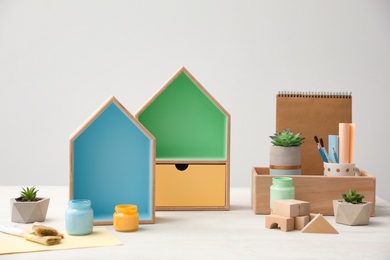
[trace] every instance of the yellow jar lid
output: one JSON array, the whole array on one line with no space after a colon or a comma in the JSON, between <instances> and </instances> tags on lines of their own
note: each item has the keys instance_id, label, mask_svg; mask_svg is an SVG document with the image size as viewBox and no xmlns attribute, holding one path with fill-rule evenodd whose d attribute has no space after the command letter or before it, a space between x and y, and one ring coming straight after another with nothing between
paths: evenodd
<instances>
[{"instance_id":1,"label":"yellow jar lid","mask_svg":"<svg viewBox=\"0 0 390 260\"><path fill-rule=\"evenodd\" d=\"M122 204L120 205L116 205L115 207L115 211L118 213L128 214L132 214L137 212L137 207L136 205L128 204Z\"/></svg>"}]
</instances>

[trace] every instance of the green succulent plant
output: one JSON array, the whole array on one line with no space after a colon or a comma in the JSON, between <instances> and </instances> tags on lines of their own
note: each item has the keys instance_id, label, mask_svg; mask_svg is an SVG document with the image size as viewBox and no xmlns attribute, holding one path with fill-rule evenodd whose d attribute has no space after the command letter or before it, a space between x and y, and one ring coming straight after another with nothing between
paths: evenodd
<instances>
[{"instance_id":1,"label":"green succulent plant","mask_svg":"<svg viewBox=\"0 0 390 260\"><path fill-rule=\"evenodd\" d=\"M293 132L290 131L290 129L286 129L282 131L284 132L280 132L269 137L272 139L271 143L275 146L291 147L294 146L300 146L305 138L301 137L300 138L301 133L298 133L294 135Z\"/></svg>"},{"instance_id":2,"label":"green succulent plant","mask_svg":"<svg viewBox=\"0 0 390 260\"><path fill-rule=\"evenodd\" d=\"M37 192L40 191L35 189L37 188L33 187L30 188L28 187L25 188L22 188L22 191L20 193L21 199L24 201L36 201Z\"/></svg>"},{"instance_id":3,"label":"green succulent plant","mask_svg":"<svg viewBox=\"0 0 390 260\"><path fill-rule=\"evenodd\" d=\"M347 202L354 204L358 204L363 202L362 201L364 197L364 195L360 194L357 193L356 190L350 190L350 191L344 194L342 194L343 199Z\"/></svg>"}]
</instances>

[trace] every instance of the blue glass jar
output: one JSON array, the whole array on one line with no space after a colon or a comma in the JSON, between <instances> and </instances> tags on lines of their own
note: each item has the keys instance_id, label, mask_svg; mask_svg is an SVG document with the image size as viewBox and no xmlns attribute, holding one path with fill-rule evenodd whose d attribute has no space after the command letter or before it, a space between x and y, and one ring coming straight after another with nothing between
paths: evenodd
<instances>
[{"instance_id":1,"label":"blue glass jar","mask_svg":"<svg viewBox=\"0 0 390 260\"><path fill-rule=\"evenodd\" d=\"M68 202L68 207L65 214L66 232L70 235L80 236L85 235L92 233L93 229L93 210L91 207L91 201L84 199L79 199L77 200L72 200Z\"/></svg>"}]
</instances>

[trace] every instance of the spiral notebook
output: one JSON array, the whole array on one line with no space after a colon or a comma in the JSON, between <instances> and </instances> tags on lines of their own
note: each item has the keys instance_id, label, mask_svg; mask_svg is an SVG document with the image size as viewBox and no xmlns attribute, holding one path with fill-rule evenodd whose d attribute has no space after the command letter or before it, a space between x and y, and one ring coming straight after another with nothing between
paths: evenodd
<instances>
[{"instance_id":1,"label":"spiral notebook","mask_svg":"<svg viewBox=\"0 0 390 260\"><path fill-rule=\"evenodd\" d=\"M282 91L277 94L276 99L276 133L288 128L294 133L302 132L301 136L306 138L301 146L301 175L323 175L323 161L318 151L313 137L316 136L323 139L325 148L328 148L328 135L338 135L339 123L352 123L352 93L348 92L298 92Z\"/></svg>"}]
</instances>

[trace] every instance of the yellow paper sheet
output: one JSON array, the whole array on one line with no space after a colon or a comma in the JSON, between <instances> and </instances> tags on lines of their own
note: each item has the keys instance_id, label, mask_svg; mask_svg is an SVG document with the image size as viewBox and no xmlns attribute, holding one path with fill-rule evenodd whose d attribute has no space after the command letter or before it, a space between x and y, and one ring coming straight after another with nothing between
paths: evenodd
<instances>
[{"instance_id":1,"label":"yellow paper sheet","mask_svg":"<svg viewBox=\"0 0 390 260\"><path fill-rule=\"evenodd\" d=\"M114 236L104 227L94 227L93 233L89 235L83 236L71 236L64 233L65 237L60 244L51 246L47 246L25 240L24 238L19 237L0 233L0 255L5 254L32 252L42 251L57 250L71 249L93 247L109 246L122 245L122 242L120 241Z\"/></svg>"}]
</instances>

